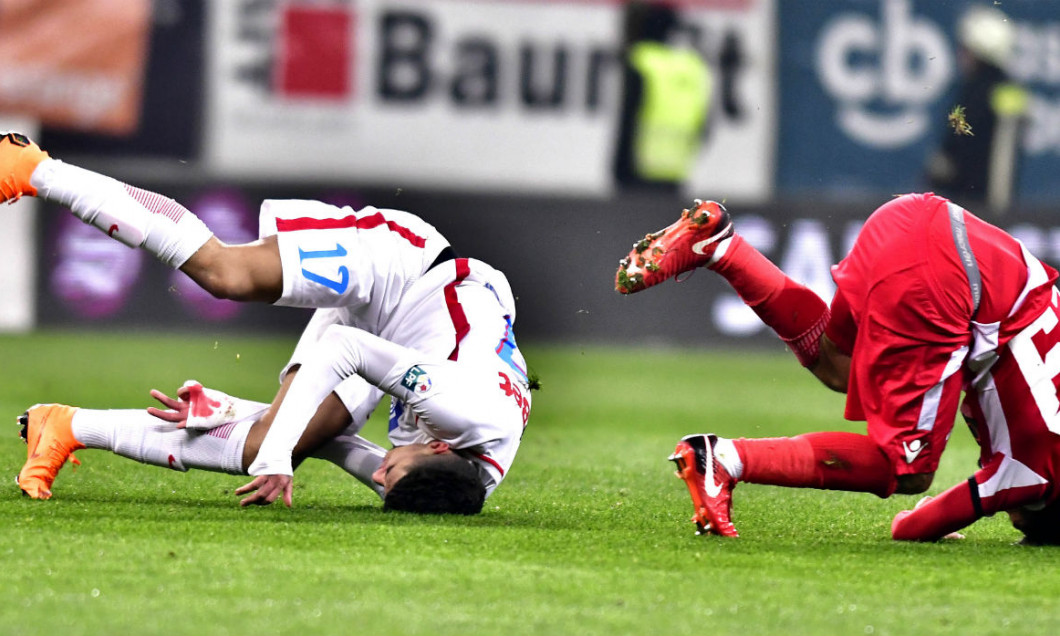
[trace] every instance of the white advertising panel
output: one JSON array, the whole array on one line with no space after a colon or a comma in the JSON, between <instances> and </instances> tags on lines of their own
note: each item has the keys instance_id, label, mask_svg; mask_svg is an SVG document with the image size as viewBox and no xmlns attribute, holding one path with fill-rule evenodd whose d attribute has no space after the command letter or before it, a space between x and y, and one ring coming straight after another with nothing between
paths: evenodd
<instances>
[{"instance_id":1,"label":"white advertising panel","mask_svg":"<svg viewBox=\"0 0 1060 636\"><path fill-rule=\"evenodd\" d=\"M206 159L222 176L268 177L296 180L346 180L367 184L602 196L612 192L611 166L621 94L620 50L624 2L601 0L463 0L247 2L212 2ZM775 128L775 101L773 0L689 0L678 4L683 22L697 32L709 61L716 63L724 45L730 70L717 89L725 92L725 109L718 105L708 140L687 185L690 192L715 198L762 200L771 195Z\"/></svg>"}]
</instances>

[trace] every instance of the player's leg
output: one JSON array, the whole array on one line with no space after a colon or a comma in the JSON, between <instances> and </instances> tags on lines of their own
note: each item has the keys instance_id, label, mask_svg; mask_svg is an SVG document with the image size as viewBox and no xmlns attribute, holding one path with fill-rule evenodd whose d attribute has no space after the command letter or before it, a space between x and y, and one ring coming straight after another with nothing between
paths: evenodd
<instances>
[{"instance_id":1,"label":"player's leg","mask_svg":"<svg viewBox=\"0 0 1060 636\"><path fill-rule=\"evenodd\" d=\"M678 463L678 474L686 483L691 493L700 527L711 526L713 532L724 533L731 527L731 492L738 481L779 486L865 492L887 497L894 493L913 494L924 492L931 484L938 459L946 444L961 388L961 375L956 373L941 378L932 392L934 410L921 410L921 415L933 411L938 419L924 418L920 423L931 423L931 428L917 429L918 422L890 424L886 419L874 419L869 425L869 435L844 432L815 432L792 437L730 440L712 435L689 436L680 442L671 458Z\"/></svg>"},{"instance_id":2,"label":"player's leg","mask_svg":"<svg viewBox=\"0 0 1060 636\"><path fill-rule=\"evenodd\" d=\"M216 239L203 222L186 208L170 198L122 183L112 178L53 159L24 136L9 133L0 137L0 201L12 201L23 195L37 196L69 208L77 217L126 245L143 248L171 267L180 268L210 293L219 298L272 302L279 298L282 291L282 274L275 239L238 246L229 246Z\"/></svg>"},{"instance_id":3,"label":"player's leg","mask_svg":"<svg viewBox=\"0 0 1060 636\"><path fill-rule=\"evenodd\" d=\"M274 303L280 298L283 290L283 273L276 238L270 237L244 244L228 245L212 237L195 252L179 268L201 287L215 297L229 300Z\"/></svg>"},{"instance_id":4,"label":"player's leg","mask_svg":"<svg viewBox=\"0 0 1060 636\"><path fill-rule=\"evenodd\" d=\"M27 460L17 478L21 491L34 498L50 498L52 485L59 471L68 459L79 464L72 452L82 449L103 449L140 462L182 471L192 468L236 474L242 473L243 446L255 416L247 417L207 431L180 429L149 414L144 410L93 410L53 404L32 406L19 420L23 428L22 434L28 445Z\"/></svg>"},{"instance_id":5,"label":"player's leg","mask_svg":"<svg viewBox=\"0 0 1060 636\"><path fill-rule=\"evenodd\" d=\"M253 458L270 420L263 418L268 405L236 400L242 404L236 415L217 427L204 431L176 427L140 409L97 410L50 404L34 406L18 419L28 446L28 459L18 476L18 483L25 493L35 498L49 498L55 477L67 459L79 464L73 452L82 449L102 449L140 462L182 471L192 468L235 474L246 474L246 467ZM352 415L337 396L332 395L320 406L295 451L295 464L310 455L331 461L374 490L380 490L370 477L378 467L385 453L382 448L358 436L347 428ZM367 407L360 424L371 411Z\"/></svg>"},{"instance_id":6,"label":"player's leg","mask_svg":"<svg viewBox=\"0 0 1060 636\"><path fill-rule=\"evenodd\" d=\"M804 366L812 369L817 364L820 352L820 340L829 316L828 305L813 291L791 279L740 236L734 233L728 212L717 202L697 202L694 208L683 212L681 219L663 230L646 236L621 263L616 278L616 288L622 293L634 293L698 267L708 267L726 279L741 298L789 347Z\"/></svg>"},{"instance_id":7,"label":"player's leg","mask_svg":"<svg viewBox=\"0 0 1060 636\"><path fill-rule=\"evenodd\" d=\"M867 435L843 432L821 432L781 438L729 439L710 434L687 436L680 441L670 459L676 463L678 476L685 481L693 500L696 522L700 531L727 536L737 536L732 520L732 492L738 482L744 482L788 487L867 492L886 498L900 487L891 461Z\"/></svg>"}]
</instances>

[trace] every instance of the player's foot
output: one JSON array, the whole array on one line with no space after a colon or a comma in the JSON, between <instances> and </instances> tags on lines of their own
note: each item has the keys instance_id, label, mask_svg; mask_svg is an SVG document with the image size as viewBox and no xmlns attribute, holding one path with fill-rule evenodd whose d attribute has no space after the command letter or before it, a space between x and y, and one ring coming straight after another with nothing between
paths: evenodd
<instances>
[{"instance_id":1,"label":"player's foot","mask_svg":"<svg viewBox=\"0 0 1060 636\"><path fill-rule=\"evenodd\" d=\"M38 164L50 156L26 136L15 132L9 132L0 136L0 202L12 202L17 200L23 195L36 196L37 190L30 183L30 179Z\"/></svg>"},{"instance_id":2,"label":"player's foot","mask_svg":"<svg viewBox=\"0 0 1060 636\"><path fill-rule=\"evenodd\" d=\"M673 224L657 232L649 234L635 244L629 255L620 261L620 266L616 274L615 289L622 294L631 294L655 285L682 273L711 263L719 242L733 235L733 229L730 215L720 203L695 199L693 208L683 210L680 218Z\"/></svg>"},{"instance_id":3,"label":"player's foot","mask_svg":"<svg viewBox=\"0 0 1060 636\"><path fill-rule=\"evenodd\" d=\"M688 435L677 444L674 453L668 458L677 465L677 476L685 482L693 499L694 513L692 520L697 526L697 534L716 534L722 536L735 537L739 536L731 520L731 497L736 481L716 459L713 451L718 439L715 434L707 435Z\"/></svg>"},{"instance_id":4,"label":"player's foot","mask_svg":"<svg viewBox=\"0 0 1060 636\"><path fill-rule=\"evenodd\" d=\"M85 448L73 435L71 424L76 408L58 404L39 404L30 408L17 419L20 428L20 436L27 442L27 461L18 475L16 481L23 493L35 499L47 499L51 497L51 487L57 474L68 459L76 465L81 463L72 455L73 451Z\"/></svg>"}]
</instances>

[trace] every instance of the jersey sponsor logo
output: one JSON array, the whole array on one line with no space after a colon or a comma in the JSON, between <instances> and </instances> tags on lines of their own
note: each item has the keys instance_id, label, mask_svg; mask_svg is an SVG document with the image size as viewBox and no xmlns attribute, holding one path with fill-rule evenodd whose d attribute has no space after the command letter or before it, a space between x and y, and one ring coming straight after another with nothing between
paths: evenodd
<instances>
[{"instance_id":1,"label":"jersey sponsor logo","mask_svg":"<svg viewBox=\"0 0 1060 636\"><path fill-rule=\"evenodd\" d=\"M414 366L406 372L401 382L405 388L418 394L426 394L432 387L432 382L430 376L425 370L418 366Z\"/></svg>"},{"instance_id":2,"label":"jersey sponsor logo","mask_svg":"<svg viewBox=\"0 0 1060 636\"><path fill-rule=\"evenodd\" d=\"M527 424L531 404L529 397L523 394L522 390L517 384L512 382L509 376L503 372L498 371L498 375L500 379L499 388L504 392L506 396L511 397L521 412L524 429Z\"/></svg>"},{"instance_id":3,"label":"jersey sponsor logo","mask_svg":"<svg viewBox=\"0 0 1060 636\"><path fill-rule=\"evenodd\" d=\"M902 445L905 455L905 459L908 464L912 464L927 445L927 442L925 442L920 439L916 439L909 442L903 442Z\"/></svg>"}]
</instances>

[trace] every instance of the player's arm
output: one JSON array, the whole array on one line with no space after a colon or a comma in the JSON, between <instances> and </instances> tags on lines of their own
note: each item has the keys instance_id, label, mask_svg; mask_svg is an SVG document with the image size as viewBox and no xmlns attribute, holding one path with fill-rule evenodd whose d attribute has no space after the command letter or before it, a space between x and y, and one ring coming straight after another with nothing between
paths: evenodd
<instances>
[{"instance_id":1,"label":"player's arm","mask_svg":"<svg viewBox=\"0 0 1060 636\"><path fill-rule=\"evenodd\" d=\"M319 444L343 431L349 421L349 412L344 412L341 422L331 420L311 426L322 405L329 401L336 410L341 407L341 402L334 392L345 379L358 374L368 356L348 335L359 330L333 326L327 329L315 348L312 355L305 358L296 373L288 373L270 411L266 415L263 427L267 427L252 460L247 463L248 453L244 452L244 461L249 474L260 478L243 487L240 492L249 492L258 489L256 495L241 502L245 505L252 503L270 503L283 491L285 503L290 504L290 486L295 457L303 456L316 448Z\"/></svg>"},{"instance_id":2,"label":"player's arm","mask_svg":"<svg viewBox=\"0 0 1060 636\"><path fill-rule=\"evenodd\" d=\"M901 511L894 517L891 528L892 538L896 540L913 541L934 541L944 538L955 538L957 531L973 523L984 515L981 507L978 502L978 493L973 479L955 485L936 497L922 499L915 509Z\"/></svg>"},{"instance_id":3,"label":"player's arm","mask_svg":"<svg viewBox=\"0 0 1060 636\"><path fill-rule=\"evenodd\" d=\"M342 400L334 393L329 393L316 408L287 456L280 451L280 463L289 462L292 471L304 459L328 441L345 431L350 424L351 416ZM259 457L265 457L276 451L267 446L262 456L262 447L269 436L280 408L293 385L299 369L295 367L285 375L281 388L269 409L252 428L244 445L243 465L247 472ZM277 473L255 474L255 479L234 491L238 495L249 494L240 502L243 506L269 504L282 495L286 504L291 506L292 474ZM266 460L262 462L274 466L275 460ZM269 444L278 444L275 435Z\"/></svg>"}]
</instances>

